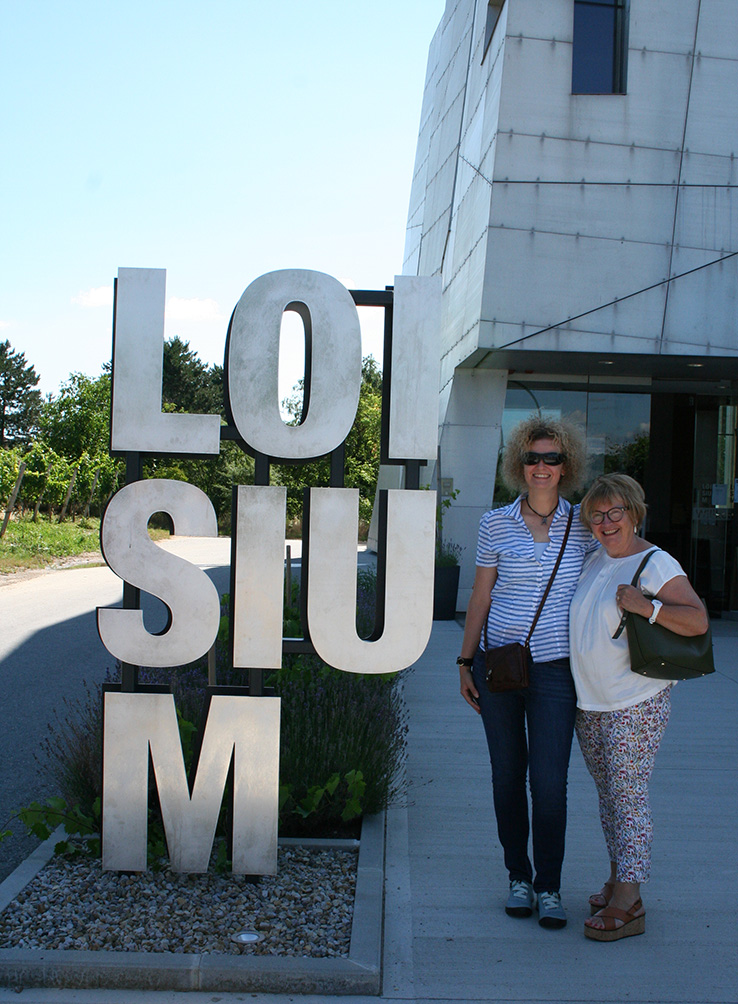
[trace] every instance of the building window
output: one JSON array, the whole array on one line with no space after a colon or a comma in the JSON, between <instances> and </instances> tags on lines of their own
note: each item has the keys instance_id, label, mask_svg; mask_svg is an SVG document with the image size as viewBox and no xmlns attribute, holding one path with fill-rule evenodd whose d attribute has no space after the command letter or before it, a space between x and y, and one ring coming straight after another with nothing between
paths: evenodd
<instances>
[{"instance_id":1,"label":"building window","mask_svg":"<svg viewBox=\"0 0 738 1004\"><path fill-rule=\"evenodd\" d=\"M603 94L626 93L626 76L628 0L575 0L574 6L572 74L572 94Z\"/></svg>"},{"instance_id":2,"label":"building window","mask_svg":"<svg viewBox=\"0 0 738 1004\"><path fill-rule=\"evenodd\" d=\"M490 0L487 7L487 12L485 30L485 35L483 48L482 63L486 55L494 33L497 22L504 4L505 0Z\"/></svg>"}]
</instances>

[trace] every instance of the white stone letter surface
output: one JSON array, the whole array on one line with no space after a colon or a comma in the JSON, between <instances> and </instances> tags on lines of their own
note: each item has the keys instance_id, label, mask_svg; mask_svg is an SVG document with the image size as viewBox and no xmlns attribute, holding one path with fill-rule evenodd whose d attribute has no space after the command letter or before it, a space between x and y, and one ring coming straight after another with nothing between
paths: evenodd
<instances>
[{"instance_id":1,"label":"white stone letter surface","mask_svg":"<svg viewBox=\"0 0 738 1004\"><path fill-rule=\"evenodd\" d=\"M115 308L111 426L111 449L115 452L130 451L161 454L218 455L220 448L220 415L171 414L162 412L162 388L166 269L119 268Z\"/></svg>"},{"instance_id":2,"label":"white stone letter surface","mask_svg":"<svg viewBox=\"0 0 738 1004\"><path fill-rule=\"evenodd\" d=\"M310 533L308 587L308 620L310 636L318 655L329 665L348 672L376 674L395 672L411 665L425 651L432 625L436 494L431 491L392 490L388 492L386 579L384 629L378 641L364 641L356 633L356 541L358 533L358 489L313 488L310 492Z\"/></svg>"},{"instance_id":3,"label":"white stone letter surface","mask_svg":"<svg viewBox=\"0 0 738 1004\"><path fill-rule=\"evenodd\" d=\"M104 696L103 804L103 869L145 871L147 866L148 771L150 755L156 781L171 864L175 872L206 873L230 764L234 759L233 872L240 874L276 874L280 699L216 695L211 700L195 781L190 796L172 694L129 694L108 692Z\"/></svg>"},{"instance_id":4,"label":"white stone letter surface","mask_svg":"<svg viewBox=\"0 0 738 1004\"><path fill-rule=\"evenodd\" d=\"M286 488L278 486L238 486L236 511L233 515L232 561L232 615L233 665L240 668L280 669L282 662L282 636L284 581L284 543L286 516Z\"/></svg>"},{"instance_id":5,"label":"white stone letter surface","mask_svg":"<svg viewBox=\"0 0 738 1004\"><path fill-rule=\"evenodd\" d=\"M361 339L358 315L353 299L344 286L331 276L311 270L289 269L267 273L253 281L243 293L232 315L226 353L227 392L233 420L241 436L252 449L271 457L306 461L327 454L341 444L351 429L357 409L361 379ZM306 324L307 346L310 356L307 414L300 425L286 426L279 413L278 373L280 331L283 312L288 308L297 309Z\"/></svg>"},{"instance_id":6,"label":"white stone letter surface","mask_svg":"<svg viewBox=\"0 0 738 1004\"><path fill-rule=\"evenodd\" d=\"M145 630L142 611L113 608L97 608L98 633L107 650L122 661L133 665L172 666L187 664L205 654L216 639L220 617L220 605L217 589L203 571L189 562L158 547L150 538L147 531L148 519L158 511L171 515L176 533L185 536L217 536L216 516L211 502L202 491L189 483L160 479L132 482L117 493L107 507L101 527L101 546L106 562L115 573L127 582L159 598L168 607L171 617L170 627L163 634L155 635Z\"/></svg>"}]
</instances>

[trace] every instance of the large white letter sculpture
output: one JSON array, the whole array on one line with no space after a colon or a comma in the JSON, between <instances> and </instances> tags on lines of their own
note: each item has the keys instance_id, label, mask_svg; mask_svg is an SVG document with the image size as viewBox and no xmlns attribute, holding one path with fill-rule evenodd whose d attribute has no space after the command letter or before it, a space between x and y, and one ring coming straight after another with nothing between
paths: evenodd
<instances>
[{"instance_id":1,"label":"large white letter sculpture","mask_svg":"<svg viewBox=\"0 0 738 1004\"><path fill-rule=\"evenodd\" d=\"M150 757L157 783L172 867L189 873L206 870L228 769L234 763L233 871L263 874L275 872L279 749L279 700L271 698L213 695L192 793L186 781L172 695L144 693L107 693L104 715L103 867L138 871L146 867L147 777ZM342 445L354 421L361 382L361 345L358 315L351 294L332 277L308 270L284 270L263 275L247 288L233 312L226 346L225 385L229 413L246 449L275 461L307 462ZM432 623L435 493L413 490L388 493L382 630L378 638L358 639L355 622L358 492L349 488L310 489L307 616L310 641L325 663L351 673L389 673L408 667L424 651ZM98 629L106 648L127 664L154 666L182 665L201 657L213 644L219 625L219 600L214 586L200 569L159 549L148 537L147 524L153 512L169 513L177 533L211 536L217 533L214 508L200 490L179 481L135 481L119 491L107 508L100 533L105 559L121 579L160 598L169 607L170 625L160 636L147 632L139 610L98 609ZM219 451L218 417L161 413L161 391L165 274L162 270L120 269L116 296L111 447L114 452L211 456ZM286 506L285 488L258 485L237 487L233 517L232 558L232 631L234 666L246 669L279 669L282 655L283 543ZM440 329L440 283L438 279L395 277L391 354L384 360L391 387L384 456L387 462L404 463L431 460L436 451ZM280 326L284 310L297 311L305 324L307 359L304 415L299 425L287 426L280 419L277 381Z\"/></svg>"},{"instance_id":2,"label":"large white letter sculpture","mask_svg":"<svg viewBox=\"0 0 738 1004\"><path fill-rule=\"evenodd\" d=\"M125 581L161 599L169 609L171 623L164 633L155 636L145 630L141 610L98 608L98 632L105 647L122 662L159 667L187 664L205 654L216 640L220 619L220 604L217 590L206 574L194 565L159 548L149 537L147 527L153 513L164 512L171 516L175 533L187 536L217 536L216 514L208 497L199 489L185 482L156 479L130 483L119 491L108 505L101 527L101 549L110 568Z\"/></svg>"},{"instance_id":3,"label":"large white letter sculpture","mask_svg":"<svg viewBox=\"0 0 738 1004\"><path fill-rule=\"evenodd\" d=\"M346 439L355 418L361 383L361 338L358 314L350 294L338 281L325 274L303 270L283 270L265 274L249 285L238 302L231 321L226 356L227 394L234 423L245 442L255 451L276 458L305 461L328 454ZM282 421L279 411L278 368L280 329L283 313L288 309L298 312L303 320L310 361L309 404L307 414L299 425L289 426Z\"/></svg>"},{"instance_id":4,"label":"large white letter sculpture","mask_svg":"<svg viewBox=\"0 0 738 1004\"><path fill-rule=\"evenodd\" d=\"M146 870L147 852L148 767L151 757L173 870L192 873L206 872L230 763L234 762L233 872L244 874L275 874L276 866L279 742L279 698L212 697L192 795L188 787L172 694L105 693L104 762L119 769L106 771L103 801L104 836L103 859L104 869L137 871Z\"/></svg>"},{"instance_id":5,"label":"large white letter sculpture","mask_svg":"<svg viewBox=\"0 0 738 1004\"><path fill-rule=\"evenodd\" d=\"M426 491L390 491L388 500L386 577L384 630L377 641L360 640L356 631L356 540L358 536L358 490L312 488L310 494L310 556L308 586L308 620L312 642L318 654L327 664L346 671L358 673L387 673L411 665L425 649L430 632L433 597L435 506L435 493Z\"/></svg>"},{"instance_id":6,"label":"large white letter sculpture","mask_svg":"<svg viewBox=\"0 0 738 1004\"><path fill-rule=\"evenodd\" d=\"M120 268L116 285L113 356L113 387L111 417L111 448L113 452L136 451L160 454L177 454L218 455L220 448L220 417L214 415L164 414L162 408L163 342L165 307L165 270Z\"/></svg>"}]
</instances>

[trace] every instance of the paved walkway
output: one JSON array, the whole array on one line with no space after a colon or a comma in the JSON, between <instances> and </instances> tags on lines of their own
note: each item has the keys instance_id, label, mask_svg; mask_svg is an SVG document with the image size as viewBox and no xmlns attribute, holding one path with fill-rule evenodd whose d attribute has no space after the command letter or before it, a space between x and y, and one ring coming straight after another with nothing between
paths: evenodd
<instances>
[{"instance_id":1,"label":"paved walkway","mask_svg":"<svg viewBox=\"0 0 738 1004\"><path fill-rule=\"evenodd\" d=\"M651 784L656 830L652 881L645 888L647 934L610 945L586 940L582 933L588 894L598 889L608 870L592 782L575 747L570 773L568 842L562 890L570 924L562 931L541 930L535 919L511 920L503 912L507 884L493 822L488 764L481 724L460 699L454 660L461 642L461 629L453 622L437 622L425 654L406 680L410 719L408 806L391 809L388 818L383 1002L407 1002L603 1002L607 1004L736 1004L738 1000L738 913L734 904L738 835L738 624L718 621L713 624L718 673L708 679L680 684L673 693L673 712ZM329 998L235 994L25 990L20 994L0 989L0 1002L72 1004L147 1002L186 1004L239 1001L314 1004ZM356 998L356 1004L365 1004L377 998Z\"/></svg>"},{"instance_id":2,"label":"paved walkway","mask_svg":"<svg viewBox=\"0 0 738 1004\"><path fill-rule=\"evenodd\" d=\"M673 692L673 712L651 784L656 830L652 880L644 890L648 926L644 936L608 945L584 939L582 932L588 894L598 889L608 870L593 784L575 745L570 772L568 838L562 890L570 924L561 931L542 930L534 919L508 919L502 909L508 886L493 823L487 754L480 723L457 695L457 675L453 665L462 637L456 624L436 624L430 645L408 684L411 715L405 901L401 908L388 881L388 934L398 915L410 922L403 958L387 945L384 988L385 1000L573 1002L734 1002L738 1000L738 916L726 891L735 888L738 832L738 625L717 621L714 627L718 671L713 678L679 684ZM400 861L402 823L397 812L390 822L389 862Z\"/></svg>"}]
</instances>

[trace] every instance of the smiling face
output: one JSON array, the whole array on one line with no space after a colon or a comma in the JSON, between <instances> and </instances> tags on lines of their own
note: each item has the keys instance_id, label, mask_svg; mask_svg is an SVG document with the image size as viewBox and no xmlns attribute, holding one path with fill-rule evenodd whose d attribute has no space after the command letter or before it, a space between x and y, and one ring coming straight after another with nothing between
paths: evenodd
<instances>
[{"instance_id":1,"label":"smiling face","mask_svg":"<svg viewBox=\"0 0 738 1004\"><path fill-rule=\"evenodd\" d=\"M591 530L597 540L601 542L610 557L623 557L633 553L636 536L636 527L629 510L625 509L619 521L614 521L606 514L614 508L625 506L621 498L615 496L606 500L599 502L591 512L590 517L604 514L603 523L591 523Z\"/></svg>"},{"instance_id":2,"label":"smiling face","mask_svg":"<svg viewBox=\"0 0 738 1004\"><path fill-rule=\"evenodd\" d=\"M542 460L535 465L524 465L524 478L529 491L533 489L534 493L542 489L553 490L558 493L558 486L566 465L546 465ZM541 454L546 453L560 453L560 445L549 437L532 441L529 446L530 451Z\"/></svg>"}]
</instances>

